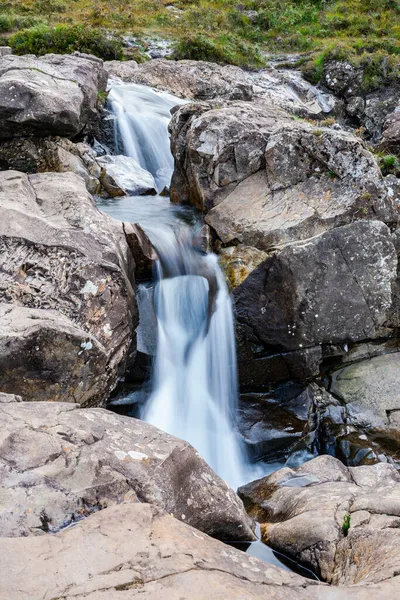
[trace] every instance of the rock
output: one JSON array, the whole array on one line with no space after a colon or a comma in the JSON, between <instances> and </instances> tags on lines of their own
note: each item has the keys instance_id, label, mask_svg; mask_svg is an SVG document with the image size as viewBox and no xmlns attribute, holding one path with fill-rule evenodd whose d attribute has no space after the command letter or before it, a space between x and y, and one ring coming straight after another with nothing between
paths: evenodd
<instances>
[{"instance_id":1,"label":"rock","mask_svg":"<svg viewBox=\"0 0 400 600\"><path fill-rule=\"evenodd\" d=\"M12 54L12 50L11 47L7 46L0 46L0 57L10 55Z\"/></svg>"},{"instance_id":2,"label":"rock","mask_svg":"<svg viewBox=\"0 0 400 600\"><path fill-rule=\"evenodd\" d=\"M238 321L251 329L261 344L288 351L324 344L344 343L384 337L388 333L385 325L392 301L392 287L396 279L397 258L388 227L379 221L359 221L342 227L338 227L312 239L286 246L255 269L233 293Z\"/></svg>"},{"instance_id":3,"label":"rock","mask_svg":"<svg viewBox=\"0 0 400 600\"><path fill-rule=\"evenodd\" d=\"M120 79L127 82L131 81L134 76L135 72L138 68L138 64L135 60L131 60L123 61L113 60L115 61L108 61L104 63L104 67L110 77Z\"/></svg>"},{"instance_id":4,"label":"rock","mask_svg":"<svg viewBox=\"0 0 400 600\"><path fill-rule=\"evenodd\" d=\"M276 600L304 600L317 597L313 592L324 587L293 573L268 564L215 540L148 504L124 504L103 510L71 528L56 535L14 539L0 538L0 547L3 557L1 569L0 594L8 600L35 600L41 598L52 598L98 600L140 597L144 600L190 600L223 600L228 597L233 600L261 600L271 596ZM21 565L24 565L24 574L21 579Z\"/></svg>"},{"instance_id":5,"label":"rock","mask_svg":"<svg viewBox=\"0 0 400 600\"><path fill-rule=\"evenodd\" d=\"M230 289L232 290L239 286L255 268L268 258L268 254L253 247L249 246L238 245L219 249L219 263L223 270Z\"/></svg>"},{"instance_id":6,"label":"rock","mask_svg":"<svg viewBox=\"0 0 400 600\"><path fill-rule=\"evenodd\" d=\"M363 71L344 61L330 61L324 66L323 83L338 96L349 97L356 96L361 91L363 79Z\"/></svg>"},{"instance_id":7,"label":"rock","mask_svg":"<svg viewBox=\"0 0 400 600\"><path fill-rule=\"evenodd\" d=\"M53 533L93 512L124 501L152 503L174 515L179 519L213 536L223 539L253 540L252 524L236 494L212 470L188 443L173 437L142 421L114 414L103 409L82 409L66 403L25 402L0 405L2 428L0 443L1 497L0 536L7 537L34 535L45 532Z\"/></svg>"},{"instance_id":8,"label":"rock","mask_svg":"<svg viewBox=\"0 0 400 600\"><path fill-rule=\"evenodd\" d=\"M331 389L332 393L343 401L352 422L359 426L380 428L391 427L398 429L400 422L400 352L383 355L349 365L335 372L333 376Z\"/></svg>"},{"instance_id":9,"label":"rock","mask_svg":"<svg viewBox=\"0 0 400 600\"><path fill-rule=\"evenodd\" d=\"M353 96L347 100L346 109L347 114L351 117L356 117L360 119L364 113L365 105L365 101L363 97L359 96Z\"/></svg>"},{"instance_id":10,"label":"rock","mask_svg":"<svg viewBox=\"0 0 400 600\"><path fill-rule=\"evenodd\" d=\"M133 264L121 225L98 211L81 178L71 173L44 173L30 176L14 171L0 172L0 261L2 265L0 276L1 327L0 332L0 389L5 392L19 394L27 400L60 400L90 405L104 403L115 385L131 342L137 314L132 287Z\"/></svg>"},{"instance_id":11,"label":"rock","mask_svg":"<svg viewBox=\"0 0 400 600\"><path fill-rule=\"evenodd\" d=\"M399 101L400 85L384 87L381 91L369 94L366 98L366 104L363 119L363 124L369 137L374 144L379 144L386 119L390 117L396 110L399 105Z\"/></svg>"},{"instance_id":12,"label":"rock","mask_svg":"<svg viewBox=\"0 0 400 600\"><path fill-rule=\"evenodd\" d=\"M395 153L396 155L400 155L400 107L399 105L393 113L389 114L384 123L383 129L382 138L379 143L379 147L387 152Z\"/></svg>"},{"instance_id":13,"label":"rock","mask_svg":"<svg viewBox=\"0 0 400 600\"><path fill-rule=\"evenodd\" d=\"M285 124L270 135L265 151L266 171L261 170L242 181L236 188L208 213L206 221L214 230L224 245L237 242L266 251L286 243L310 238L336 226L351 222L356 218L373 218L377 216L387 223L397 222L400 217L400 212L394 202L387 195L380 171L375 159L352 134L328 129L316 129L306 125L299 127Z\"/></svg>"},{"instance_id":14,"label":"rock","mask_svg":"<svg viewBox=\"0 0 400 600\"><path fill-rule=\"evenodd\" d=\"M75 55L54 55L50 54L39 58L32 56L5 56L0 59L0 140L14 137L59 135L69 137L77 135L97 117L98 91L106 91L107 75L102 66L102 61Z\"/></svg>"},{"instance_id":15,"label":"rock","mask_svg":"<svg viewBox=\"0 0 400 600\"><path fill-rule=\"evenodd\" d=\"M393 466L381 463L375 465L348 468L332 457L321 456L296 469L284 468L270 476L243 487L239 491L249 512L260 519L264 540L273 548L310 567L326 581L335 585L368 584L363 593L368 591L369 585L398 577L400 562L400 475Z\"/></svg>"},{"instance_id":16,"label":"rock","mask_svg":"<svg viewBox=\"0 0 400 600\"><path fill-rule=\"evenodd\" d=\"M3 142L0 146L0 166L4 169L13 169L22 171L26 173L51 172L73 172L83 178L89 193L96 194L100 192L100 181L101 169L95 160L95 154L89 145L82 143L75 144L66 138L55 137L55 138L12 139Z\"/></svg>"},{"instance_id":17,"label":"rock","mask_svg":"<svg viewBox=\"0 0 400 600\"><path fill-rule=\"evenodd\" d=\"M133 67L131 77L123 79L128 82L141 84L165 90L181 98L204 100L219 98L238 100L251 100L253 93L253 86L244 70L231 65L219 65L202 61L195 61L189 60L175 61L163 59L156 59L138 65L137 69ZM114 65L111 72L115 73Z\"/></svg>"},{"instance_id":18,"label":"rock","mask_svg":"<svg viewBox=\"0 0 400 600\"><path fill-rule=\"evenodd\" d=\"M141 167L135 159L127 156L115 156L106 155L97 158L97 162L105 172L101 177L101 181L105 189L111 196L124 195L155 195L157 191L156 183L152 174Z\"/></svg>"},{"instance_id":19,"label":"rock","mask_svg":"<svg viewBox=\"0 0 400 600\"><path fill-rule=\"evenodd\" d=\"M276 395L256 392L241 394L240 398L238 416L238 428L253 456L257 460L276 460L288 456L291 450L311 429L311 417L313 410L313 391L308 389L300 392L297 385L293 391L289 388L286 393L282 388Z\"/></svg>"},{"instance_id":20,"label":"rock","mask_svg":"<svg viewBox=\"0 0 400 600\"><path fill-rule=\"evenodd\" d=\"M271 105L260 106L249 103L236 102L225 105L206 103L201 105L187 104L176 111L170 123L171 139L171 149L175 159L175 167L171 187L171 201L176 202L186 202L205 212L220 202L232 192L239 183L265 167L265 150L269 137L279 123L290 122L290 115Z\"/></svg>"},{"instance_id":21,"label":"rock","mask_svg":"<svg viewBox=\"0 0 400 600\"><path fill-rule=\"evenodd\" d=\"M0 403L4 403L5 404L13 402L22 402L22 398L19 396L11 394L8 394L0 392Z\"/></svg>"}]
</instances>

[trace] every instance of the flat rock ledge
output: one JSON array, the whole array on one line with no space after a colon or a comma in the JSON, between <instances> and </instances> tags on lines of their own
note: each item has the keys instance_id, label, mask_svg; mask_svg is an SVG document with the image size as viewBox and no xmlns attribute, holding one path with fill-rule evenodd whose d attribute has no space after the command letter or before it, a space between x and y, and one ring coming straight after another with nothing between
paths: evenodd
<instances>
[{"instance_id":1,"label":"flat rock ledge","mask_svg":"<svg viewBox=\"0 0 400 600\"><path fill-rule=\"evenodd\" d=\"M66 403L30 402L0 403L0 417L2 425L0 437L0 537L15 537L53 533L105 507L125 501L151 503L204 532L223 540L254 539L252 522L245 512L241 501L232 489L214 473L208 465L188 443L173 437L144 422L128 417L120 416L103 409L81 409L74 405Z\"/></svg>"}]
</instances>

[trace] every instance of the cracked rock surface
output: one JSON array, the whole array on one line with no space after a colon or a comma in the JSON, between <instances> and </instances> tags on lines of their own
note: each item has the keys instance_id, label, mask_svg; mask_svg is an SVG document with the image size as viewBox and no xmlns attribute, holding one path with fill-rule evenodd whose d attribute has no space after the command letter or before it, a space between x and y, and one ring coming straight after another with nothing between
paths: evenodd
<instances>
[{"instance_id":1,"label":"cracked rock surface","mask_svg":"<svg viewBox=\"0 0 400 600\"><path fill-rule=\"evenodd\" d=\"M0 402L0 410L2 426L0 436L0 536L9 537L39 535L45 532L53 533L98 510L124 501L151 503L172 514L177 518L215 537L229 540L253 540L252 522L245 512L241 501L229 486L220 479L188 443L173 437L144 422L128 417L116 415L104 409L82 409L68 403L24 402Z\"/></svg>"},{"instance_id":2,"label":"cracked rock surface","mask_svg":"<svg viewBox=\"0 0 400 600\"><path fill-rule=\"evenodd\" d=\"M295 469L285 468L267 477L240 488L239 492L249 512L262 523L263 539L272 547L307 565L328 582L337 585L364 584L368 585L391 580L395 590L400 584L400 475L392 465L381 463L373 465L348 468L332 456L322 455ZM383 594L385 587L379 588L382 598L390 597Z\"/></svg>"},{"instance_id":3,"label":"cracked rock surface","mask_svg":"<svg viewBox=\"0 0 400 600\"><path fill-rule=\"evenodd\" d=\"M105 403L110 390L115 384L131 342L136 316L134 293L131 285L133 266L121 224L99 212L86 188L83 179L71 173L44 173L30 176L14 171L1 171L0 176L0 208L2 216L0 224L0 390L22 395L25 400L60 400L92 405Z\"/></svg>"},{"instance_id":4,"label":"cracked rock surface","mask_svg":"<svg viewBox=\"0 0 400 600\"><path fill-rule=\"evenodd\" d=\"M58 55L51 54L38 58L32 55L22 56L9 55L0 58L0 139L37 135L43 136L50 135L75 136L97 116L98 91L105 91L107 83L107 74L103 67L103 61L88 55Z\"/></svg>"},{"instance_id":5,"label":"cracked rock surface","mask_svg":"<svg viewBox=\"0 0 400 600\"><path fill-rule=\"evenodd\" d=\"M72 528L53 536L46 535L34 538L0 539L0 550L3 557L0 569L0 595L8 600L122 600L137 597L150 600L200 600L213 599L258 600L269 598L280 600L304 600L315 597L314 592L319 586L292 573L264 563L205 535L149 504L125 504L105 509Z\"/></svg>"}]
</instances>

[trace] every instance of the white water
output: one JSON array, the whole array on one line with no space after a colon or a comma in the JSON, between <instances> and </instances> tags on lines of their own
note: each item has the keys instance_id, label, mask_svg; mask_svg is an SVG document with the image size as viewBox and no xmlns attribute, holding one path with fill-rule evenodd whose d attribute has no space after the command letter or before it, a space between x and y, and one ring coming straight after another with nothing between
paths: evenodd
<instances>
[{"instance_id":1,"label":"white water","mask_svg":"<svg viewBox=\"0 0 400 600\"><path fill-rule=\"evenodd\" d=\"M155 179L160 192L165 186L169 186L173 170L173 159L169 147L168 126L171 108L184 102L165 92L156 92L147 87L135 84L116 83L112 87L109 94L109 100L111 108L116 118L114 130L115 138L115 146L119 153L132 157L139 163L141 167L149 171ZM122 148L120 148L120 140L122 140Z\"/></svg>"},{"instance_id":2,"label":"white water","mask_svg":"<svg viewBox=\"0 0 400 600\"><path fill-rule=\"evenodd\" d=\"M233 311L226 284L215 255L202 253L199 249L199 224L190 210L171 206L165 199L140 197L115 200L104 209L118 219L139 223L149 237L158 255L158 275L154 296L154 306L157 323L157 342L150 396L142 412L142 418L167 432L190 442L214 470L234 488L261 474L249 466L244 446L235 429L235 416L237 404L237 374ZM167 130L171 107L183 101L142 86L121 84L113 86L110 95L111 106L115 115L118 137L122 139L124 153L134 158L155 176L159 186L169 185L173 166Z\"/></svg>"}]
</instances>

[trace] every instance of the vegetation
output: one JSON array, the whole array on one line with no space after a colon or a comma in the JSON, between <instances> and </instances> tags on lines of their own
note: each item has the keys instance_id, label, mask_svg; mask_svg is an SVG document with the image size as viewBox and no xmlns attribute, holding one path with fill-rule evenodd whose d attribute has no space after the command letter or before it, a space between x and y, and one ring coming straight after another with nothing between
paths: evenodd
<instances>
[{"instance_id":1,"label":"vegetation","mask_svg":"<svg viewBox=\"0 0 400 600\"><path fill-rule=\"evenodd\" d=\"M81 31L103 30L128 33L142 38L158 35L176 42L175 56L189 58L201 58L240 65L259 66L263 61L263 53L288 52L307 52L308 59L304 69L307 76L315 82L320 78L326 61L332 59L347 60L364 69L364 88L368 89L398 75L400 66L400 0L243 0L239 3L234 0L15 0L8 2L0 2L0 34L9 36L22 29L33 28L32 38L55 37L58 41L61 34L47 31L46 36L37 34L43 24L59 32L58 25L68 26L70 32L76 33L77 41L68 44L81 48L83 44ZM47 42L37 41L42 51L46 51ZM14 45L19 38L12 36L11 40ZM76 29L77 24L86 29ZM30 36L24 32L26 40Z\"/></svg>"},{"instance_id":2,"label":"vegetation","mask_svg":"<svg viewBox=\"0 0 400 600\"><path fill-rule=\"evenodd\" d=\"M77 24L79 25L59 25L52 27L45 25L39 25L30 29L19 31L11 36L9 42L15 54L31 54L42 55L48 53L69 53L77 51L93 54L106 60L110 60L122 58L122 44L118 39L112 38L97 29Z\"/></svg>"},{"instance_id":3,"label":"vegetation","mask_svg":"<svg viewBox=\"0 0 400 600\"><path fill-rule=\"evenodd\" d=\"M348 535L348 532L350 528L350 515L346 514L344 517L343 523L342 526L342 531L345 537Z\"/></svg>"},{"instance_id":4,"label":"vegetation","mask_svg":"<svg viewBox=\"0 0 400 600\"><path fill-rule=\"evenodd\" d=\"M378 159L379 165L383 175L387 175L392 174L397 175L395 176L400 177L400 161L398 157L394 155L386 155L379 152L378 155Z\"/></svg>"}]
</instances>

